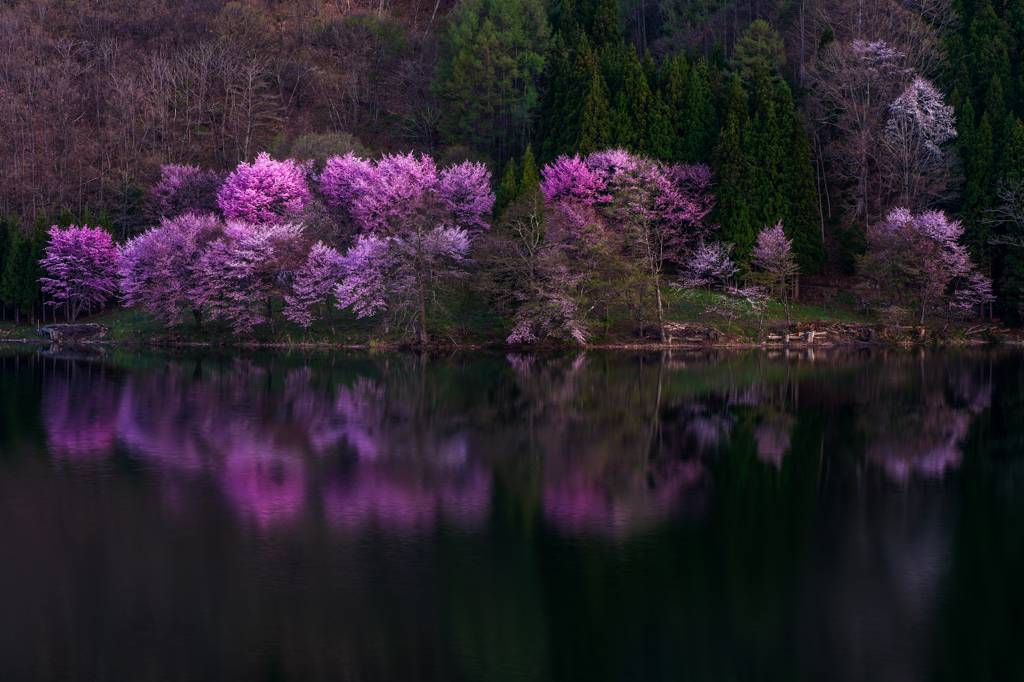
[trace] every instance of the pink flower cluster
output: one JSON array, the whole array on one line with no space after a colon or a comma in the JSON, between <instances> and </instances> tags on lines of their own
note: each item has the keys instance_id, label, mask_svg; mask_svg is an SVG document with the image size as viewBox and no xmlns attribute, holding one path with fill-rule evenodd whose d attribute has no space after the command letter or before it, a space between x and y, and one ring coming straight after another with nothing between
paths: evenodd
<instances>
[{"instance_id":1,"label":"pink flower cluster","mask_svg":"<svg viewBox=\"0 0 1024 682\"><path fill-rule=\"evenodd\" d=\"M467 161L438 171L433 159L426 156L410 154L386 155L376 162L359 158L353 154L329 159L320 178L320 187L327 203L334 208L346 211L353 219L361 231L395 235L408 231L413 222L425 220L467 230L486 229L495 197L490 188L490 175L484 164Z\"/></svg>"},{"instance_id":2,"label":"pink flower cluster","mask_svg":"<svg viewBox=\"0 0 1024 682\"><path fill-rule=\"evenodd\" d=\"M65 306L70 320L74 321L82 310L94 304L103 305L117 290L118 251L109 234L103 228L72 225L65 230L55 225L49 230L50 242L45 248L45 257L38 262L47 274L39 279L43 293L49 298L46 305Z\"/></svg>"},{"instance_id":3,"label":"pink flower cluster","mask_svg":"<svg viewBox=\"0 0 1024 682\"><path fill-rule=\"evenodd\" d=\"M611 203L617 195L624 196L627 203L631 203L634 211L648 211L650 218L667 223L675 230L697 229L712 208L713 198L709 191L711 184L711 171L704 165L669 165L631 154L621 148L591 153L586 158L562 156L542 169L541 189L548 203L590 205Z\"/></svg>"},{"instance_id":4,"label":"pink flower cluster","mask_svg":"<svg viewBox=\"0 0 1024 682\"><path fill-rule=\"evenodd\" d=\"M306 184L304 169L292 159L277 161L264 152L258 155L253 164L241 163L227 178L217 193L217 204L226 218L244 220L255 223L267 223L298 218L312 197Z\"/></svg>"}]
</instances>

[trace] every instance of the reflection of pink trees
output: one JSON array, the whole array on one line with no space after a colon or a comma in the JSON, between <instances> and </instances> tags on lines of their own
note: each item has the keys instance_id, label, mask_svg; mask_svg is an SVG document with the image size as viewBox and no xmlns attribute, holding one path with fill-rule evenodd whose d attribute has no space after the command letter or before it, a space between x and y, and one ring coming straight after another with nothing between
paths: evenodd
<instances>
[{"instance_id":1,"label":"reflection of pink trees","mask_svg":"<svg viewBox=\"0 0 1024 682\"><path fill-rule=\"evenodd\" d=\"M656 363L647 366L644 380L631 372L627 381L608 382L601 372L589 371L587 357L581 353L571 358L537 358L528 354L507 356L515 374L516 392L523 413L519 417L531 425L527 441L519 446L535 450L543 480L541 501L546 519L562 532L619 537L654 526L677 511L702 507L709 479L700 457L681 458L675 448L665 448L672 455L650 458L652 438L657 429L659 368Z\"/></svg>"},{"instance_id":2,"label":"reflection of pink trees","mask_svg":"<svg viewBox=\"0 0 1024 682\"><path fill-rule=\"evenodd\" d=\"M481 525L489 510L491 497L490 478L481 467L458 467L451 472L441 472L435 477L425 477L407 462L400 460L391 464L360 462L352 475L344 480L330 482L323 491L325 510L331 520L344 527L358 527L373 525L389 530L408 531L432 529L440 520L465 527Z\"/></svg>"},{"instance_id":3,"label":"reflection of pink trees","mask_svg":"<svg viewBox=\"0 0 1024 682\"><path fill-rule=\"evenodd\" d=\"M262 527L293 519L306 504L306 474L304 465L301 459L279 455L272 447L262 452L258 450L235 450L227 455L220 470L222 489L242 516L253 520Z\"/></svg>"},{"instance_id":4,"label":"reflection of pink trees","mask_svg":"<svg viewBox=\"0 0 1024 682\"><path fill-rule=\"evenodd\" d=\"M904 484L914 478L940 479L949 471L958 468L963 456L961 446L976 416L989 406L992 393L991 379L961 368L950 373L940 372L897 358L886 363L886 371L881 376L887 380L886 384L862 390L863 411L862 424L867 437L866 460L880 466L891 480Z\"/></svg>"},{"instance_id":5,"label":"reflection of pink trees","mask_svg":"<svg viewBox=\"0 0 1024 682\"><path fill-rule=\"evenodd\" d=\"M476 526L486 516L490 501L490 477L480 463L470 459L465 432L449 433L430 423L416 423L415 404L385 383L363 378L328 392L313 385L317 377L306 367L285 372L281 390L267 391L270 370L239 360L225 370L196 379L184 366L172 366L166 373L119 377L117 381L73 374L82 368L69 364L69 374L54 376L45 387L44 410L51 451L62 460L99 462L112 456L116 445L172 480L179 478L214 480L238 515L262 528L288 523L309 510L319 495L328 518L344 529L375 525L404 530L427 530L440 520L464 526ZM322 472L338 470L337 460L347 463L344 476Z\"/></svg>"},{"instance_id":6,"label":"reflection of pink trees","mask_svg":"<svg viewBox=\"0 0 1024 682\"><path fill-rule=\"evenodd\" d=\"M792 418L779 418L763 422L754 429L754 438L757 448L758 457L761 461L772 464L777 468L781 468L783 459L791 444L791 438Z\"/></svg>"},{"instance_id":7,"label":"reflection of pink trees","mask_svg":"<svg viewBox=\"0 0 1024 682\"><path fill-rule=\"evenodd\" d=\"M48 445L55 459L75 464L101 461L112 453L117 433L117 413L109 408L117 400L117 389L115 384L87 371L51 377L44 388L42 410Z\"/></svg>"},{"instance_id":8,"label":"reflection of pink trees","mask_svg":"<svg viewBox=\"0 0 1024 682\"><path fill-rule=\"evenodd\" d=\"M706 469L700 460L667 461L652 470L618 471L612 466L605 470L590 471L579 463L562 470L557 464L547 468L543 502L545 515L555 526L566 532L623 535L641 528L653 526L684 505L702 502L701 494L708 482Z\"/></svg>"}]
</instances>

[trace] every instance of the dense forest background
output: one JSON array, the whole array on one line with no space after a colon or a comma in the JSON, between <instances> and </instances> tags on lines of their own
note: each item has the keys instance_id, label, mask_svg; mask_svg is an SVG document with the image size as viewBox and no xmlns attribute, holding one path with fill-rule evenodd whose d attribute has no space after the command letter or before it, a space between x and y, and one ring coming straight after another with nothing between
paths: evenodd
<instances>
[{"instance_id":1,"label":"dense forest background","mask_svg":"<svg viewBox=\"0 0 1024 682\"><path fill-rule=\"evenodd\" d=\"M0 209L5 213L3 249L26 257L8 259L0 289L5 304L32 303L32 273L6 271L31 268L52 222L89 221L107 225L122 240L152 223L145 196L164 164L193 164L225 172L261 153L319 161L351 150L363 156L408 149L433 155L441 165L466 159L486 161L497 183L499 208L515 199L516 168L529 148L540 166L558 156L616 146L669 161L708 164L714 173L716 207L711 217L740 260L748 257L759 228L782 219L805 274L853 269L854 256L864 249L864 229L896 206L942 209L963 220L974 257L995 280L1004 317L1017 318L1024 303L1024 249L990 244L992 237L1017 238L1013 191L1024 178L1024 2L979 0L351 0L244 0L39 0L0 2L0 155ZM927 79L955 109L957 137L929 140L924 152L893 143L891 104L919 79Z\"/></svg>"}]
</instances>

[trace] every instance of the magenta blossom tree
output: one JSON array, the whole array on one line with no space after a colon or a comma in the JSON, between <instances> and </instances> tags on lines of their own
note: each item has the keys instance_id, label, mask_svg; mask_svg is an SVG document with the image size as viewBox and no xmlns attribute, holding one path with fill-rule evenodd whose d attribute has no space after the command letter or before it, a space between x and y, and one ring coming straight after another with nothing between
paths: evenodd
<instances>
[{"instance_id":1,"label":"magenta blossom tree","mask_svg":"<svg viewBox=\"0 0 1024 682\"><path fill-rule=\"evenodd\" d=\"M264 225L228 220L221 236L210 243L203 254L199 264L200 278L195 304L207 312L211 319L222 319L228 322L236 334L250 333L256 325L267 323L273 329L274 300L284 292L286 275L296 270L301 262L302 225L293 223L272 223Z\"/></svg>"},{"instance_id":2,"label":"magenta blossom tree","mask_svg":"<svg viewBox=\"0 0 1024 682\"><path fill-rule=\"evenodd\" d=\"M275 222L284 222L299 216L311 198L306 182L304 168L291 159L276 161L265 152L259 154L252 164L242 163L229 175L217 194L217 203L227 219L239 219L254 223L265 224Z\"/></svg>"},{"instance_id":3,"label":"magenta blossom tree","mask_svg":"<svg viewBox=\"0 0 1024 682\"><path fill-rule=\"evenodd\" d=\"M859 273L897 305L912 305L918 308L919 323L923 323L926 309L946 301L954 308L965 309L991 300L991 280L977 271L966 248L959 241L963 233L963 225L958 221L951 221L942 211L927 211L916 214L902 207L891 211L884 220L871 226L867 231L868 253L858 259Z\"/></svg>"},{"instance_id":4,"label":"magenta blossom tree","mask_svg":"<svg viewBox=\"0 0 1024 682\"><path fill-rule=\"evenodd\" d=\"M665 262L670 259L680 261L696 239L705 236L709 229L704 220L712 206L710 171L704 166L668 165L619 149L594 152L585 158L562 156L542 170L541 190L547 202L561 213L568 228L568 242L603 244L598 250L592 247L582 250L592 255L602 251L599 278L612 283L611 291L630 308L642 331L644 311L653 302L661 341L666 340L661 285Z\"/></svg>"},{"instance_id":5,"label":"magenta blossom tree","mask_svg":"<svg viewBox=\"0 0 1024 682\"><path fill-rule=\"evenodd\" d=\"M573 157L561 156L542 169L541 191L548 203L563 202L574 204L592 204L609 199L607 192L608 178L597 169L589 167L585 161L577 155Z\"/></svg>"},{"instance_id":6,"label":"magenta blossom tree","mask_svg":"<svg viewBox=\"0 0 1024 682\"><path fill-rule=\"evenodd\" d=\"M439 174L435 192L441 201L448 216L446 222L450 221L452 226L471 231L485 230L489 228L489 219L496 195L490 190L490 174L484 163L466 162L443 169Z\"/></svg>"},{"instance_id":7,"label":"magenta blossom tree","mask_svg":"<svg viewBox=\"0 0 1024 682\"><path fill-rule=\"evenodd\" d=\"M321 192L327 206L331 209L347 224L355 220L351 213L356 199L362 192L366 191L372 181L375 170L374 164L368 160L356 157L354 153L350 152L344 156L329 157L319 178ZM360 224L355 228L362 228Z\"/></svg>"},{"instance_id":8,"label":"magenta blossom tree","mask_svg":"<svg viewBox=\"0 0 1024 682\"><path fill-rule=\"evenodd\" d=\"M117 290L118 251L109 234L101 228L73 225L64 230L55 225L49 231L50 242L44 249L45 256L38 262L48 275L39 279L43 293L51 299L45 303L52 306L63 305L70 321L74 322L81 311L94 304L102 306Z\"/></svg>"},{"instance_id":9,"label":"magenta blossom tree","mask_svg":"<svg viewBox=\"0 0 1024 682\"><path fill-rule=\"evenodd\" d=\"M343 258L337 251L318 241L311 248L302 266L295 272L292 284L292 292L284 297L287 304L284 310L284 316L306 328L312 325L315 316L322 317L322 312L326 312L333 332L334 328L332 309L335 296L334 291L345 272Z\"/></svg>"},{"instance_id":10,"label":"magenta blossom tree","mask_svg":"<svg viewBox=\"0 0 1024 682\"><path fill-rule=\"evenodd\" d=\"M199 327L203 318L203 305L201 260L207 244L222 233L223 222L213 214L200 215L187 213L176 218L163 220L160 225L130 240L120 247L120 300L127 307L137 307L165 322L168 326L180 323L189 315Z\"/></svg>"},{"instance_id":11,"label":"magenta blossom tree","mask_svg":"<svg viewBox=\"0 0 1024 682\"><path fill-rule=\"evenodd\" d=\"M494 199L487 170L482 164L465 163L438 171L432 159L410 153L385 156L377 162L363 161L351 155L329 160L321 179L321 188L328 205L347 214L363 236L345 258L362 263L363 271L350 268L340 287L339 305L360 310L381 310L387 308L391 316L408 314L409 325L417 342L428 344L428 310L438 300L434 289L442 282L458 276L472 233L486 228ZM369 284L383 271L394 272L385 283L385 295ZM373 265L368 259L373 254L385 260ZM416 304L410 309L406 291Z\"/></svg>"},{"instance_id":12,"label":"magenta blossom tree","mask_svg":"<svg viewBox=\"0 0 1024 682\"><path fill-rule=\"evenodd\" d=\"M149 211L156 218L173 218L186 213L215 213L218 209L216 194L225 179L217 172L188 165L163 165L161 169L161 178L151 189L149 195Z\"/></svg>"},{"instance_id":13,"label":"magenta blossom tree","mask_svg":"<svg viewBox=\"0 0 1024 682\"><path fill-rule=\"evenodd\" d=\"M362 235L341 261L344 275L335 292L339 309L351 308L360 318L384 312L385 334L392 329L411 329L415 332L421 329L424 299L437 300L439 289L447 283L464 275L471 239L467 231L452 227L438 227L426 233L404 237L384 237L374 234Z\"/></svg>"}]
</instances>

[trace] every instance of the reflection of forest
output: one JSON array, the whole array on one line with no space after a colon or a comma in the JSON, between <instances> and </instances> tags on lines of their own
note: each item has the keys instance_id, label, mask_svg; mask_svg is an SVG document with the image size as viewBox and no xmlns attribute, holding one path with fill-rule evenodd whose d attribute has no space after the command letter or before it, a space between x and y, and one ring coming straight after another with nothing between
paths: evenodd
<instances>
[{"instance_id":1,"label":"reflection of forest","mask_svg":"<svg viewBox=\"0 0 1024 682\"><path fill-rule=\"evenodd\" d=\"M965 626L936 625L947 601L954 616L979 620L988 612L969 597L984 575L1017 576L975 558L995 551L972 526L967 545L955 521L957 479L993 469L985 447L1001 375L990 355L861 352L782 357L722 354L417 357L208 358L92 363L26 357L21 373L0 373L5 418L0 420L0 545L10 550L0 560L0 657L15 678L43 661L65 661L48 675L146 679L170 668L191 679L848 679L927 679L940 633L951 642L942 655L954 663L973 659L955 651ZM989 493L964 498L973 524L999 533L1008 549L1021 524L999 527ZM1001 432L1006 452L1020 448L1019 420L1007 418ZM80 643L95 632L120 633L116 651L104 636ZM13 457L42 443L50 457ZM944 589L963 583L959 596L942 599ZM992 587L989 601L1002 603L1001 590Z\"/></svg>"},{"instance_id":2,"label":"reflection of forest","mask_svg":"<svg viewBox=\"0 0 1024 682\"><path fill-rule=\"evenodd\" d=\"M847 355L799 361L762 357L581 355L545 358L526 355L430 361L412 357L291 362L246 359L170 361L155 371L120 372L104 364L52 361L42 395L44 420L54 459L75 464L106 461L117 449L169 474L212 476L241 515L263 526L286 521L315 507L345 528L369 525L426 529L443 519L467 527L480 524L490 509L492 471L562 531L619 534L651 525L679 511L697 512L704 507L712 479L708 468L724 453L751 447L760 461L781 470L803 413L855 411L852 435L863 443L864 462L903 484L913 476L936 478L960 463L960 445L973 419L988 403L992 385L979 366L926 362L914 355L884 353L855 363ZM821 441L846 427L844 419L835 419Z\"/></svg>"}]
</instances>

